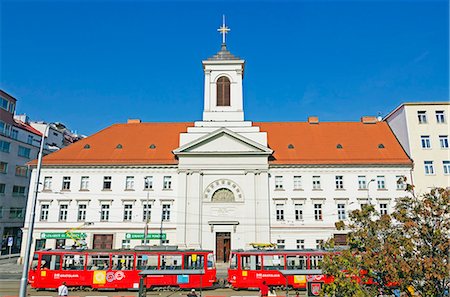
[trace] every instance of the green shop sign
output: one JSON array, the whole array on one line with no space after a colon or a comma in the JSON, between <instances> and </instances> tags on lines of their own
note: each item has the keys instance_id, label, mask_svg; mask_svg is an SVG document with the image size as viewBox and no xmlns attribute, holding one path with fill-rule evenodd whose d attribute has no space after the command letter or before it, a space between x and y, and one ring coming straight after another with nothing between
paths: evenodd
<instances>
[{"instance_id":1,"label":"green shop sign","mask_svg":"<svg viewBox=\"0 0 450 297\"><path fill-rule=\"evenodd\" d=\"M41 233L40 235L41 239L71 239L71 237L64 233L47 232L45 233ZM71 233L72 238L80 239L83 239L87 237L86 233Z\"/></svg>"},{"instance_id":2,"label":"green shop sign","mask_svg":"<svg viewBox=\"0 0 450 297\"><path fill-rule=\"evenodd\" d=\"M125 239L135 240L143 240L144 238L144 233L126 233ZM165 233L159 234L161 233L151 233L147 234L147 239L161 239L165 240L166 239L166 235Z\"/></svg>"}]
</instances>

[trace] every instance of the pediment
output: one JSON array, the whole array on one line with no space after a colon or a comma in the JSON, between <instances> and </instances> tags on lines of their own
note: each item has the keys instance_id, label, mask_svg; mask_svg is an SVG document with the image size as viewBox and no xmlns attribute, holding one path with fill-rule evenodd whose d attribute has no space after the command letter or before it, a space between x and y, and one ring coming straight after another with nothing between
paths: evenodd
<instances>
[{"instance_id":1,"label":"pediment","mask_svg":"<svg viewBox=\"0 0 450 297\"><path fill-rule=\"evenodd\" d=\"M221 128L195 140L173 151L174 155L191 154L263 154L268 155L272 154L272 150L260 144L237 133L231 131L225 128Z\"/></svg>"}]
</instances>

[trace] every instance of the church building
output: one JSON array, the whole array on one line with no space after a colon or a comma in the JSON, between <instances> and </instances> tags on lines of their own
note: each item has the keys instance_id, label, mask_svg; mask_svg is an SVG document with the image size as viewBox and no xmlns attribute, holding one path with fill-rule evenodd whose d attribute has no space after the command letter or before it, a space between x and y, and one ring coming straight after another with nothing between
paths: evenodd
<instances>
[{"instance_id":1,"label":"church building","mask_svg":"<svg viewBox=\"0 0 450 297\"><path fill-rule=\"evenodd\" d=\"M131 248L140 244L160 245L176 245L181 248L198 248L214 250L218 261L228 261L229 250L250 248L250 243L274 243L285 249L320 248L324 240L334 236L338 243L345 244L345 232L335 230L335 222L348 219L348 212L365 204L373 204L380 213L391 213L397 197L406 195L403 184L396 183L401 176L411 176L412 163L387 124L372 117L363 117L357 122L320 122L317 117L309 117L306 122L254 122L244 119L243 77L245 61L231 53L223 41L220 51L202 62L204 71L204 107L202 120L188 123L145 123L135 119L113 125L44 158L41 174L41 188L37 198L34 249L68 247L81 238L89 248ZM24 233L28 232L30 208L24 228ZM32 182L37 170L33 170ZM30 192L29 201L34 197Z\"/></svg>"}]
</instances>

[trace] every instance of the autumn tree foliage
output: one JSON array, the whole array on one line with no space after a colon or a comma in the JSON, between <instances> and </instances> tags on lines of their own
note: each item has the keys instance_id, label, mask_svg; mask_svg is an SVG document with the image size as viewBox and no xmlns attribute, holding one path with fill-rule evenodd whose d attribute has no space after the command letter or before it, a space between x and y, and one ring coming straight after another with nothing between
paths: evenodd
<instances>
[{"instance_id":1,"label":"autumn tree foliage","mask_svg":"<svg viewBox=\"0 0 450 297\"><path fill-rule=\"evenodd\" d=\"M413 194L412 187L408 185L407 190L409 195L396 200L395 211L390 215L380 215L375 209L373 205L368 205L350 213L348 225L343 222L336 223L337 230L349 230L347 239L348 243L348 248L335 255L325 257L322 265L323 273L334 276L335 282L323 286L322 295L335 296L375 296L381 292L385 294L393 294L396 288L408 296L413 296L413 292L424 297L443 296L450 285L450 189L436 188L418 198ZM329 248L335 246L331 239L327 244Z\"/></svg>"}]
</instances>

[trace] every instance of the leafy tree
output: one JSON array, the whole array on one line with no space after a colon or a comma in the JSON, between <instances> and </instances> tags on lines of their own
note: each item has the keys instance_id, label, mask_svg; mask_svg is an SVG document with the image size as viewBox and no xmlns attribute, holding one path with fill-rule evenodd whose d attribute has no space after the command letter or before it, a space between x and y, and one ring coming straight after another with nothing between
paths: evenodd
<instances>
[{"instance_id":1,"label":"leafy tree","mask_svg":"<svg viewBox=\"0 0 450 297\"><path fill-rule=\"evenodd\" d=\"M349 223L339 222L335 224L338 230L350 230L347 237L348 248L335 255L325 257L322 265L323 273L334 276L334 282L323 286L322 295L337 296L375 296L379 292L392 294L395 287L412 297L412 289L423 297L434 296L444 296L445 288L449 285L450 279L449 249L450 241L450 191L442 188L437 188L418 198L413 194L412 187L408 185L407 190L410 195L397 199L394 213L390 215L380 215L372 205L368 205L359 210L352 211L349 216ZM334 243L332 239L326 243L329 248L334 248Z\"/></svg>"}]
</instances>

